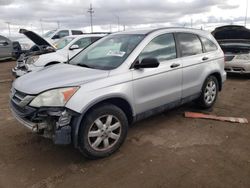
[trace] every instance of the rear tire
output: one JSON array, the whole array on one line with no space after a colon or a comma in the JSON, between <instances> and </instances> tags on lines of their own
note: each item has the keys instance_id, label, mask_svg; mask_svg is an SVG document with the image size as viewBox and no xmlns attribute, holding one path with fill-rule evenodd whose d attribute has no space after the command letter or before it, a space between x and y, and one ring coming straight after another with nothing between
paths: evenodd
<instances>
[{"instance_id":1,"label":"rear tire","mask_svg":"<svg viewBox=\"0 0 250 188\"><path fill-rule=\"evenodd\" d=\"M95 108L88 112L86 116L82 122L79 132L79 144L80 150L83 155L91 159L94 159L106 157L112 154L118 150L124 141L127 135L128 127L128 121L126 116L124 112L118 107L114 105L110 104L105 104Z\"/></svg>"},{"instance_id":2,"label":"rear tire","mask_svg":"<svg viewBox=\"0 0 250 188\"><path fill-rule=\"evenodd\" d=\"M204 108L205 109L211 108L215 103L218 95L219 87L218 81L216 77L214 76L209 76L205 81L202 88L202 92L200 96L197 101L200 107Z\"/></svg>"}]
</instances>

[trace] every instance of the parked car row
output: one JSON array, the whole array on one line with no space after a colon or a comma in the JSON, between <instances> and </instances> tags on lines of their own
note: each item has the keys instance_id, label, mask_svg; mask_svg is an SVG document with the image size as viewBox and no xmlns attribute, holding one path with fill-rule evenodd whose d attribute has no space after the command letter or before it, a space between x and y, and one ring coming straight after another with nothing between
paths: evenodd
<instances>
[{"instance_id":1,"label":"parked car row","mask_svg":"<svg viewBox=\"0 0 250 188\"><path fill-rule=\"evenodd\" d=\"M21 32L28 38L33 41L36 46L29 52L24 55L18 59L16 67L12 69L14 76L18 77L32 71L37 71L42 69L47 66L53 65L59 63L64 63L66 62L79 52L84 49L91 44L102 38L106 34L94 34L74 35L63 38L52 44L48 41L35 33L31 31L21 30Z\"/></svg>"},{"instance_id":2,"label":"parked car row","mask_svg":"<svg viewBox=\"0 0 250 188\"><path fill-rule=\"evenodd\" d=\"M53 43L62 38L68 36L78 35L82 35L84 33L80 30L63 29L56 29L54 30L50 30L48 31L44 34L42 36L45 40L51 43ZM25 50L28 50L35 44L31 42L33 41L27 40L27 38L22 38L24 39L20 40L20 43L24 51Z\"/></svg>"},{"instance_id":3,"label":"parked car row","mask_svg":"<svg viewBox=\"0 0 250 188\"><path fill-rule=\"evenodd\" d=\"M214 37L207 31L179 28L162 28L158 29L140 30L121 32L108 35L95 42L94 41L103 35L98 35L67 37L56 43L57 50L53 49L52 53L32 56L32 59L27 59L25 63L27 73L32 66L46 67L38 71L33 71L18 78L13 83L10 95L10 107L14 117L26 127L40 135L53 140L55 144L72 144L86 156L90 158L97 158L109 156L120 148L126 137L129 125L152 115L194 100L203 108L210 108L215 104L218 94L222 90L226 75L224 68L224 54ZM55 65L47 66L40 61L51 62L59 53L63 53L61 62L68 59L67 63L61 63ZM70 51L81 47L86 48L75 55Z\"/></svg>"},{"instance_id":4,"label":"parked car row","mask_svg":"<svg viewBox=\"0 0 250 188\"><path fill-rule=\"evenodd\" d=\"M242 26L232 25L228 25L230 26L225 26L217 28L212 32L214 36L219 43L221 47L225 54L225 59L226 63L225 65L225 69L228 73L239 74L250 74L250 30Z\"/></svg>"}]
</instances>

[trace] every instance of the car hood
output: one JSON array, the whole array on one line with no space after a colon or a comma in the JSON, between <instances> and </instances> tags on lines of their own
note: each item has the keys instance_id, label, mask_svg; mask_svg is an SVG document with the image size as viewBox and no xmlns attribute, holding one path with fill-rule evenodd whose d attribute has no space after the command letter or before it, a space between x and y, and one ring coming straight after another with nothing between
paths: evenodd
<instances>
[{"instance_id":1,"label":"car hood","mask_svg":"<svg viewBox=\"0 0 250 188\"><path fill-rule=\"evenodd\" d=\"M86 68L73 65L65 64L58 64L53 66L45 68L41 70L36 72L32 72L16 79L14 83L13 82L13 87L17 90L27 94L35 95L50 89L71 86L77 86L91 81L108 77L109 71L93 69Z\"/></svg>"},{"instance_id":2,"label":"car hood","mask_svg":"<svg viewBox=\"0 0 250 188\"><path fill-rule=\"evenodd\" d=\"M250 30L243 26L233 25L226 25L228 26L224 26L216 28L212 33L216 40L219 41L229 41L234 42L232 41L240 42L238 41L244 42L244 41L248 42L250 39Z\"/></svg>"},{"instance_id":3,"label":"car hood","mask_svg":"<svg viewBox=\"0 0 250 188\"><path fill-rule=\"evenodd\" d=\"M19 32L19 33L23 34L33 42L37 45L40 46L46 46L50 47L54 49L56 49L51 43L37 34L35 32L24 29L20 29Z\"/></svg>"}]
</instances>

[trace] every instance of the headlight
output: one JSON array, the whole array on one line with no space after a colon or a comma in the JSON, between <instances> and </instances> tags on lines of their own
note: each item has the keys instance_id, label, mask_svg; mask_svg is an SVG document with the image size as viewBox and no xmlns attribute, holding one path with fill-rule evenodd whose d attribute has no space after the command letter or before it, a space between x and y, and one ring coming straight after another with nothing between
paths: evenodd
<instances>
[{"instance_id":1,"label":"headlight","mask_svg":"<svg viewBox=\"0 0 250 188\"><path fill-rule=\"evenodd\" d=\"M32 64L36 62L39 58L39 56L32 56L28 58L25 63L28 64Z\"/></svg>"},{"instance_id":2,"label":"headlight","mask_svg":"<svg viewBox=\"0 0 250 188\"><path fill-rule=\"evenodd\" d=\"M67 88L62 88L50 90L43 93L34 98L30 104L30 106L37 107L45 106L50 107L63 107L79 88L80 87L69 87Z\"/></svg>"}]
</instances>

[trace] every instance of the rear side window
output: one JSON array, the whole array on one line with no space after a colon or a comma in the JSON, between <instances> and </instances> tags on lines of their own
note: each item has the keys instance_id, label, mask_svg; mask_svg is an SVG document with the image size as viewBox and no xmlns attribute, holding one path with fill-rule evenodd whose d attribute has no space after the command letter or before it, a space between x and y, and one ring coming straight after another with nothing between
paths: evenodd
<instances>
[{"instance_id":1,"label":"rear side window","mask_svg":"<svg viewBox=\"0 0 250 188\"><path fill-rule=\"evenodd\" d=\"M201 42L197 35L186 33L178 33L176 34L177 36L180 47L181 55L182 57L195 55L203 53L202 46Z\"/></svg>"},{"instance_id":2,"label":"rear side window","mask_svg":"<svg viewBox=\"0 0 250 188\"><path fill-rule=\"evenodd\" d=\"M168 33L169 34L164 34L157 37L152 40L143 50L139 56L139 60L141 60L144 58L156 58L160 62L167 60L173 59L177 57L176 54L175 41L173 35Z\"/></svg>"},{"instance_id":3,"label":"rear side window","mask_svg":"<svg viewBox=\"0 0 250 188\"><path fill-rule=\"evenodd\" d=\"M210 40L204 37L200 37L201 40L203 44L205 52L217 51L215 50L217 50L217 46Z\"/></svg>"},{"instance_id":4,"label":"rear side window","mask_svg":"<svg viewBox=\"0 0 250 188\"><path fill-rule=\"evenodd\" d=\"M83 32L78 30L72 30L72 35L79 35L83 34Z\"/></svg>"}]
</instances>

